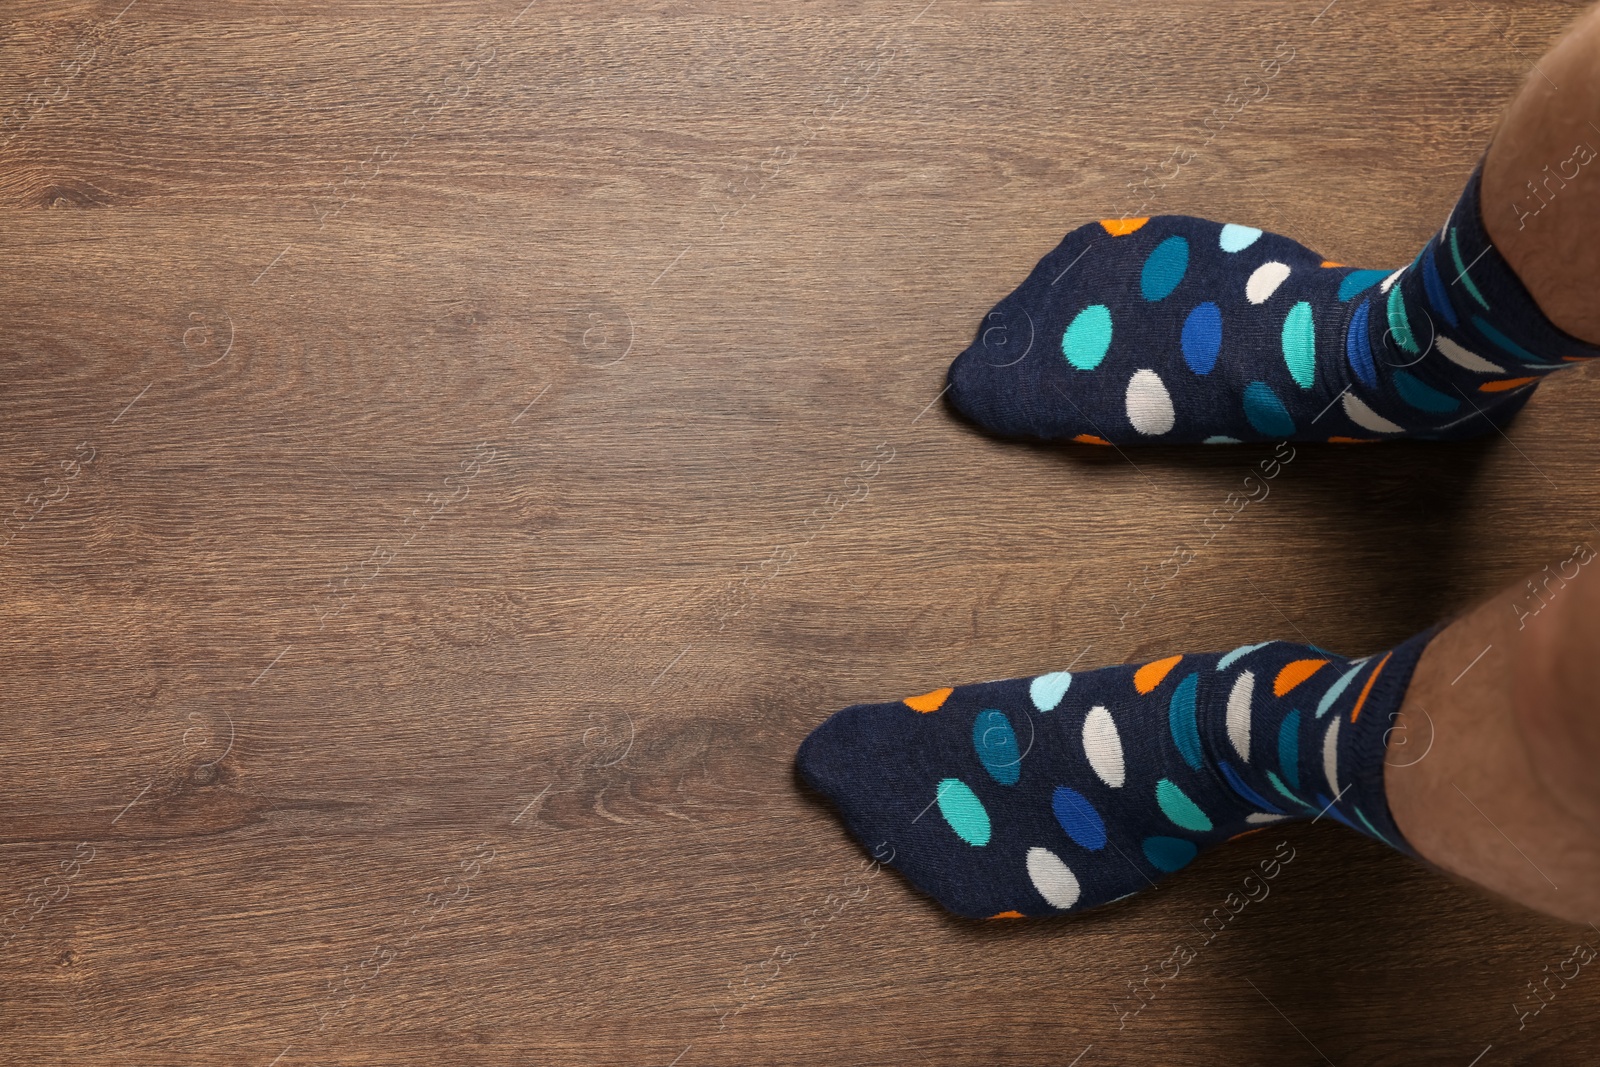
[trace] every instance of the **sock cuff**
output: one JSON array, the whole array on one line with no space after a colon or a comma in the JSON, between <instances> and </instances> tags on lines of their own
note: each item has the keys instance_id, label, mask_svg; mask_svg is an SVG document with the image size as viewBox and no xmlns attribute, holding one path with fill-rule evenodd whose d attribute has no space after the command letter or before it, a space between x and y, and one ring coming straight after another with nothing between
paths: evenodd
<instances>
[{"instance_id":1,"label":"sock cuff","mask_svg":"<svg viewBox=\"0 0 1600 1067\"><path fill-rule=\"evenodd\" d=\"M1390 734L1421 654L1444 624L1440 624L1422 632L1386 653L1372 658L1376 665L1363 692L1347 712L1342 712L1344 737L1338 742L1338 763L1350 784L1330 810L1350 827L1382 841L1412 857L1421 858L1400 831L1389 808L1385 784L1386 757Z\"/></svg>"},{"instance_id":2,"label":"sock cuff","mask_svg":"<svg viewBox=\"0 0 1600 1067\"><path fill-rule=\"evenodd\" d=\"M1475 332L1491 341L1498 356L1510 355L1531 362L1600 357L1600 349L1565 332L1549 320L1534 297L1491 239L1484 221L1482 194L1483 159L1479 161L1449 219L1435 239L1437 264L1454 305L1468 323L1477 318L1491 327L1492 333L1475 324ZM1515 212L1515 205L1507 204L1505 209Z\"/></svg>"}]
</instances>

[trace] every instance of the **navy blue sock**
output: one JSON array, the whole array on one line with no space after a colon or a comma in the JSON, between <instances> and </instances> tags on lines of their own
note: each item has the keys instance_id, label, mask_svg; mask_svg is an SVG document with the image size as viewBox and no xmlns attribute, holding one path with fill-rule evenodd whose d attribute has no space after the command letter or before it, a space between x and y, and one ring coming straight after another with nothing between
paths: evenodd
<instances>
[{"instance_id":1,"label":"navy blue sock","mask_svg":"<svg viewBox=\"0 0 1600 1067\"><path fill-rule=\"evenodd\" d=\"M1544 374L1600 352L1552 325L1486 235L1479 208L1480 173L1475 171L1447 223L1408 266L1398 271L1358 270L1331 263L1293 239L1182 215L1095 222L1070 233L985 319L975 341L949 368L950 402L980 425L997 434L1094 444L1217 443L1287 439L1352 442L1401 437L1458 439L1492 432L1519 410Z\"/></svg>"},{"instance_id":2,"label":"navy blue sock","mask_svg":"<svg viewBox=\"0 0 1600 1067\"><path fill-rule=\"evenodd\" d=\"M1258 827L1283 820L1328 818L1412 854L1390 814L1384 790L1385 742L1417 661L1435 631L1428 631L1381 655L1351 661L1308 645L1274 642L1130 665L947 688L888 704L858 705L836 713L805 740L796 759L805 782L830 799L857 840L950 911L969 917L1016 917L1082 910L1130 895L1188 864L1201 850Z\"/></svg>"}]
</instances>

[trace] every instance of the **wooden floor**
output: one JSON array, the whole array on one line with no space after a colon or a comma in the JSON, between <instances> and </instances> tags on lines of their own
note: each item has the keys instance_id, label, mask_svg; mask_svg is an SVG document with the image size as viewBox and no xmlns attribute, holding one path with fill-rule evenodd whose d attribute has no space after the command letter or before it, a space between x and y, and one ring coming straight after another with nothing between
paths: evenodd
<instances>
[{"instance_id":1,"label":"wooden floor","mask_svg":"<svg viewBox=\"0 0 1600 1067\"><path fill-rule=\"evenodd\" d=\"M1458 446L1308 447L1173 579L1162 568L1270 449L1114 453L987 440L938 404L944 371L986 312L1066 230L1094 217L1178 211L1262 225L1353 265L1402 265L1448 211L1506 99L1577 8L1560 2L843 0L804 5L526 0L7 0L0 62L0 504L0 851L0 1063L114 1065L1111 1064L1592 1065L1600 1042L1600 975L1544 984L1600 935L1527 914L1325 823L1254 836L1129 902L1073 920L987 926L950 920L859 850L791 775L796 744L834 708L953 684L1296 635L1353 654L1384 647L1597 535L1600 380L1575 370L1544 387L1505 437ZM1207 939L1200 927L1267 857L1293 851L1268 894Z\"/></svg>"}]
</instances>

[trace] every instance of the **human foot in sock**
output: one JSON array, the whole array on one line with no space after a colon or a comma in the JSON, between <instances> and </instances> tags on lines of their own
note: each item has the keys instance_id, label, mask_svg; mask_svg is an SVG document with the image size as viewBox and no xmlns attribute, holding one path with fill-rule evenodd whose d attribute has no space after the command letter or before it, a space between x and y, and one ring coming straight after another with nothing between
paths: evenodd
<instances>
[{"instance_id":1,"label":"human foot in sock","mask_svg":"<svg viewBox=\"0 0 1600 1067\"><path fill-rule=\"evenodd\" d=\"M1074 230L986 317L973 344L955 360L948 373L950 402L979 425L997 434L1094 444L1215 443L1288 439L1350 442L1400 437L1458 439L1490 433L1519 409L1543 375L1600 352L1552 325L1488 238L1479 213L1480 174L1475 171L1451 217L1409 266L1395 272L1346 268L1285 237L1186 216L1101 221Z\"/></svg>"},{"instance_id":2,"label":"human foot in sock","mask_svg":"<svg viewBox=\"0 0 1600 1067\"><path fill-rule=\"evenodd\" d=\"M970 917L1013 917L1083 910L1130 895L1188 864L1201 850L1269 822L1326 816L1412 854L1392 820L1384 791L1384 756L1388 731L1431 630L1382 655L1351 661L1306 645L1272 642L1216 653L1175 656L1147 663L940 689L895 703L852 706L832 716L803 742L796 761L804 780L834 803L851 833L951 912Z\"/></svg>"}]
</instances>

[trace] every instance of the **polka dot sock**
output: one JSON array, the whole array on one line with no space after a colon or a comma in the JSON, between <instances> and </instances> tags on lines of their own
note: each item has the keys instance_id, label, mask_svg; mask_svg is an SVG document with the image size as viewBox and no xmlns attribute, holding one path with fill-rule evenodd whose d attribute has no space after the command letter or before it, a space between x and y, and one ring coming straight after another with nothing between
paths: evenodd
<instances>
[{"instance_id":1,"label":"polka dot sock","mask_svg":"<svg viewBox=\"0 0 1600 1067\"><path fill-rule=\"evenodd\" d=\"M1551 324L1485 233L1479 210L1480 173L1475 171L1449 220L1410 265L1397 271L1359 270L1336 264L1289 238L1187 216L1100 221L1071 232L985 319L973 344L955 360L948 373L951 401L964 415L997 434L1093 444L1212 443L1290 439L1352 443L1405 436L1442 440L1489 434L1518 411L1544 374L1600 353Z\"/></svg>"},{"instance_id":2,"label":"polka dot sock","mask_svg":"<svg viewBox=\"0 0 1600 1067\"><path fill-rule=\"evenodd\" d=\"M890 704L856 705L834 715L804 741L796 761L804 781L834 802L849 830L876 856L952 912L969 917L1002 918L1080 911L1133 894L1191 862L1202 850L1264 825L1289 819L1333 819L1414 856L1389 815L1383 773L1387 734L1431 630L1381 655L1351 661L1311 646L1281 642L1248 645L1229 652L1173 656L1148 663L945 688Z\"/></svg>"}]
</instances>

